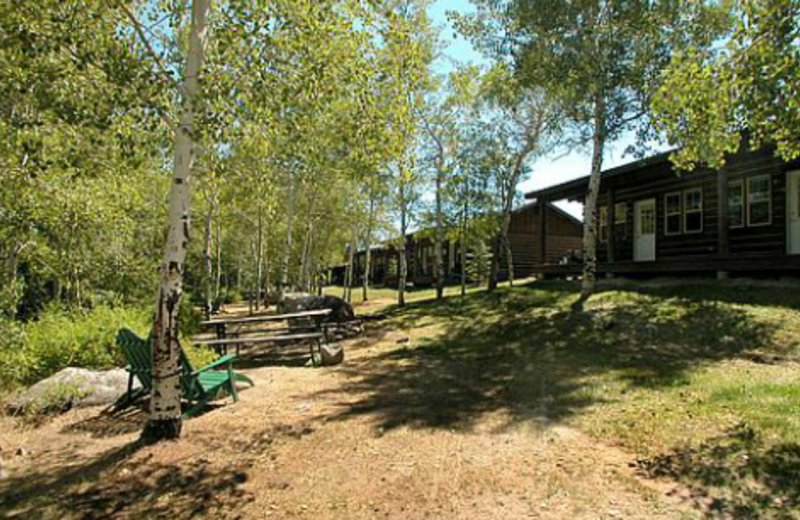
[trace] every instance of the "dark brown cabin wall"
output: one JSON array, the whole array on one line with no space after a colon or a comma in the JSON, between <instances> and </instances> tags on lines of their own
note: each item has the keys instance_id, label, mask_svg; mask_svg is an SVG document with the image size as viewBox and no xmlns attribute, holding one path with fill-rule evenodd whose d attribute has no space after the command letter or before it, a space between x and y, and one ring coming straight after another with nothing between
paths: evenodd
<instances>
[{"instance_id":1,"label":"dark brown cabin wall","mask_svg":"<svg viewBox=\"0 0 800 520\"><path fill-rule=\"evenodd\" d=\"M509 227L509 239L514 258L515 276L519 278L526 277L536 272L535 267L541 264L541 249L539 231L539 205L531 204L512 214L512 218ZM582 232L582 224L569 216L564 215L561 211L548 206L546 222L547 251L546 258L546 263L556 263L571 251L581 248ZM501 277L507 277L506 266L504 260L501 264Z\"/></svg>"},{"instance_id":2,"label":"dark brown cabin wall","mask_svg":"<svg viewBox=\"0 0 800 520\"><path fill-rule=\"evenodd\" d=\"M683 175L674 185L660 193L657 200L657 235L656 239L657 259L661 258L665 259L690 256L713 255L717 252L718 243L717 182L716 172L705 172L704 173ZM703 230L699 233L683 233L676 235L665 236L665 211L664 196L669 193L687 190L693 188L701 188L703 200Z\"/></svg>"},{"instance_id":3,"label":"dark brown cabin wall","mask_svg":"<svg viewBox=\"0 0 800 520\"><path fill-rule=\"evenodd\" d=\"M676 175L668 163L651 166L647 172L638 171L615 180L611 186L607 186L600 199L600 206L606 205L608 189L613 187L615 191L615 203L625 203L627 212L625 224L614 225L614 245L615 261L629 261L633 259L634 237L634 204L638 201L654 199L656 207L656 259L667 259L687 256L706 255L715 253L717 246L717 202L716 173L707 171L699 173ZM697 187L701 188L703 193L703 229L700 233L665 235L664 217L665 213L664 196L670 193L682 191ZM600 262L607 262L607 246L605 241L598 246L598 257ZM609 224L613 223L613 209L609 208Z\"/></svg>"},{"instance_id":4,"label":"dark brown cabin wall","mask_svg":"<svg viewBox=\"0 0 800 520\"><path fill-rule=\"evenodd\" d=\"M742 180L746 182L748 178L766 174L771 175L772 200L771 224L763 226L733 228L729 228L730 255L743 254L751 254L778 255L786 253L786 176L787 166L774 156L772 151L765 150L745 155L738 155L729 166L729 181Z\"/></svg>"},{"instance_id":5,"label":"dark brown cabin wall","mask_svg":"<svg viewBox=\"0 0 800 520\"><path fill-rule=\"evenodd\" d=\"M720 213L727 210L727 187L720 186L720 172L708 170L677 175L668 161L651 162L640 165L637 169L615 169L602 183L598 207L608 207L609 233L613 233L614 264L607 263L608 242L598 243L598 257L600 261L600 273L609 268L612 272L682 272L692 270L711 272L715 270L730 271L800 269L800 255L787 256L787 172L800 170L800 160L787 163L776 157L774 147L755 151L745 150L727 158L725 172L728 183L768 174L771 188L771 222L767 225L730 228L725 232L728 254L724 257L720 257ZM674 192L682 192L693 187L701 187L703 194L703 231L665 236L665 195ZM656 262L633 263L634 237L634 205L638 200L655 199L656 213ZM614 221L614 208L608 206L610 190L614 190L613 199L614 203L625 203L627 212L624 224L616 225ZM574 182L565 185L563 194L573 199L576 188ZM548 190L544 195L557 198L560 194L557 187ZM564 271L578 269L574 266L564 266ZM548 266L552 273L557 266Z\"/></svg>"}]
</instances>

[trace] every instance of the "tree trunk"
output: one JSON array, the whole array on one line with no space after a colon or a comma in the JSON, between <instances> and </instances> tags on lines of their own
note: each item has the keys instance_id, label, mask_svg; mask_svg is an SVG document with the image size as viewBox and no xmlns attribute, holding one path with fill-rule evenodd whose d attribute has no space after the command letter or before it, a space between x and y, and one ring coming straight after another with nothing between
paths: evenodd
<instances>
[{"instance_id":1,"label":"tree trunk","mask_svg":"<svg viewBox=\"0 0 800 520\"><path fill-rule=\"evenodd\" d=\"M257 312L260 308L262 303L263 267L263 209L259 203L257 211L257 228L255 254L255 283L254 283L256 292L255 299L255 309Z\"/></svg>"},{"instance_id":2,"label":"tree trunk","mask_svg":"<svg viewBox=\"0 0 800 520\"><path fill-rule=\"evenodd\" d=\"M195 152L195 101L200 93L199 77L203 65L206 30L206 19L209 9L209 0L194 0L192 4L188 54L181 95L179 122L174 139L173 183L170 190L169 207L169 229L165 251L165 255L153 328L153 370L152 377L153 383L148 421L144 427L143 440L150 442L179 438L182 426L181 416L180 353L178 320L182 291L182 281L189 237L191 196L191 181Z\"/></svg>"},{"instance_id":3,"label":"tree trunk","mask_svg":"<svg viewBox=\"0 0 800 520\"><path fill-rule=\"evenodd\" d=\"M584 257L583 279L580 298L577 304L579 308L594 292L595 286L597 261L596 256L596 216L597 201L600 188L605 136L605 101L599 88L595 97L592 166L588 192L585 200L584 213L584 235L583 239Z\"/></svg>"},{"instance_id":4,"label":"tree trunk","mask_svg":"<svg viewBox=\"0 0 800 520\"><path fill-rule=\"evenodd\" d=\"M500 261L501 242L502 238L499 232L492 238L492 257L490 265L490 272L487 290L491 292L497 288L498 284Z\"/></svg>"},{"instance_id":5,"label":"tree trunk","mask_svg":"<svg viewBox=\"0 0 800 520\"><path fill-rule=\"evenodd\" d=\"M368 301L368 290L370 281L371 267L371 245L372 231L375 207L375 198L373 190L371 188L369 197L370 196L368 216L365 238L365 242L364 246L365 250L365 260L364 275L362 289L362 299L364 302Z\"/></svg>"},{"instance_id":6,"label":"tree trunk","mask_svg":"<svg viewBox=\"0 0 800 520\"><path fill-rule=\"evenodd\" d=\"M309 216L306 226L301 258L300 277L300 287L303 292L309 292L310 273L311 255L313 243L313 237L314 225L313 218Z\"/></svg>"},{"instance_id":7,"label":"tree trunk","mask_svg":"<svg viewBox=\"0 0 800 520\"><path fill-rule=\"evenodd\" d=\"M248 311L249 315L253 315L256 309L255 305L256 293L256 274L255 263L254 260L251 264L251 275L249 280L248 303ZM255 242L251 241L250 245L251 253L251 259L254 259L256 255L256 246Z\"/></svg>"},{"instance_id":8,"label":"tree trunk","mask_svg":"<svg viewBox=\"0 0 800 520\"><path fill-rule=\"evenodd\" d=\"M514 270L513 253L511 248L511 244L509 236L510 223L511 219L511 208L507 207L503 217L503 221L501 225L501 244L504 249L506 258L506 264L508 271L508 277L509 285L513 287L514 281Z\"/></svg>"},{"instance_id":9,"label":"tree trunk","mask_svg":"<svg viewBox=\"0 0 800 520\"><path fill-rule=\"evenodd\" d=\"M266 310L270 304L271 284L271 279L270 272L271 268L270 263L270 252L269 243L268 239L265 243L265 249L263 263L263 282L264 306Z\"/></svg>"},{"instance_id":10,"label":"tree trunk","mask_svg":"<svg viewBox=\"0 0 800 520\"><path fill-rule=\"evenodd\" d=\"M402 307L405 306L405 291L407 279L407 243L406 239L407 225L407 214L406 199L403 186L401 188L401 230L398 265L399 270L398 283L398 305Z\"/></svg>"},{"instance_id":11,"label":"tree trunk","mask_svg":"<svg viewBox=\"0 0 800 520\"><path fill-rule=\"evenodd\" d=\"M463 194L463 209L461 227L461 295L463 298L466 294L467 274L467 255L468 249L467 245L469 214L469 200L470 192L468 180L465 180Z\"/></svg>"},{"instance_id":12,"label":"tree trunk","mask_svg":"<svg viewBox=\"0 0 800 520\"><path fill-rule=\"evenodd\" d=\"M436 181L436 212L435 255L436 295L436 299L439 300L443 298L444 288L444 280L445 276L443 258L443 245L444 235L443 210L442 206L443 202L442 192L443 186L443 167L441 164L437 170Z\"/></svg>"},{"instance_id":13,"label":"tree trunk","mask_svg":"<svg viewBox=\"0 0 800 520\"><path fill-rule=\"evenodd\" d=\"M289 269L291 257L291 252L293 244L293 228L295 204L295 193L294 176L289 171L288 178L289 183L288 186L289 192L287 210L287 216L286 247L284 252L281 270L281 286L279 290L280 299L282 299L284 293L289 284Z\"/></svg>"},{"instance_id":14,"label":"tree trunk","mask_svg":"<svg viewBox=\"0 0 800 520\"><path fill-rule=\"evenodd\" d=\"M508 272L508 276L509 286L513 287L515 279L514 267L513 254L511 243L508 233L506 232L504 235L503 241L505 249L506 259Z\"/></svg>"},{"instance_id":15,"label":"tree trunk","mask_svg":"<svg viewBox=\"0 0 800 520\"><path fill-rule=\"evenodd\" d=\"M221 223L221 218L217 210L216 214L215 225L215 259L216 269L214 279L214 300L221 303L222 264L222 246ZM226 287L230 284L226 275Z\"/></svg>"},{"instance_id":16,"label":"tree trunk","mask_svg":"<svg viewBox=\"0 0 800 520\"><path fill-rule=\"evenodd\" d=\"M212 237L213 211L213 207L209 206L205 221L205 231L203 257L204 263L204 278L203 282L204 286L205 308L206 319L210 319L213 309L213 296L212 292L213 288Z\"/></svg>"},{"instance_id":17,"label":"tree trunk","mask_svg":"<svg viewBox=\"0 0 800 520\"><path fill-rule=\"evenodd\" d=\"M351 239L351 246L349 254L348 265L349 273L348 282L346 288L346 302L352 302L352 289L356 282L357 273L355 261L357 256L358 246L358 228L357 221L354 220Z\"/></svg>"}]
</instances>

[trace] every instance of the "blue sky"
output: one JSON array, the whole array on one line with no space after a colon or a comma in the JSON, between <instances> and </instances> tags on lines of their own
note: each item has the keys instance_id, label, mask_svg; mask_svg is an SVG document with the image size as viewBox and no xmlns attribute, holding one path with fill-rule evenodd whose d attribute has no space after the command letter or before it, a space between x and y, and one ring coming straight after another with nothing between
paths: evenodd
<instances>
[{"instance_id":1,"label":"blue sky","mask_svg":"<svg viewBox=\"0 0 800 520\"><path fill-rule=\"evenodd\" d=\"M446 11L454 11L463 13L475 11L469 0L437 0L429 7L429 13L435 24L442 28L441 37L442 41L447 44L443 55L436 67L443 72L451 68L455 62L482 64L488 63L479 53L474 50L469 42L458 36L446 16ZM562 183L589 174L591 165L590 150L576 150L566 154L562 150L552 157L541 158L532 164L533 174L520 186L523 192L534 190ZM608 149L604 161L604 168L609 168L634 161L632 157L623 157L623 152L632 140L623 138ZM573 203L560 203L557 204L576 216L580 216L582 205Z\"/></svg>"}]
</instances>

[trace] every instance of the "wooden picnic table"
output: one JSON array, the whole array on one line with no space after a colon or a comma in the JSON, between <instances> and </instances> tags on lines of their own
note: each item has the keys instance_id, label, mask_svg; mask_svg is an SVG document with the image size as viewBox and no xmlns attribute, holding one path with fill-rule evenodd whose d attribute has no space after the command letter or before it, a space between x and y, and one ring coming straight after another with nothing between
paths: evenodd
<instances>
[{"instance_id":1,"label":"wooden picnic table","mask_svg":"<svg viewBox=\"0 0 800 520\"><path fill-rule=\"evenodd\" d=\"M253 316L242 318L217 318L210 320L200 322L200 326L210 327L214 327L217 335L217 339L227 339L228 325L238 325L236 334L240 331L242 327L246 325L284 321L295 319L312 319L317 327L321 329L321 323L323 319L331 314L331 309L321 309L274 315Z\"/></svg>"},{"instance_id":2,"label":"wooden picnic table","mask_svg":"<svg viewBox=\"0 0 800 520\"><path fill-rule=\"evenodd\" d=\"M321 349L322 343L328 341L328 331L323 326L322 321L333 312L329 309L321 309L275 315L254 316L242 318L217 318L201 322L200 326L215 327L217 338L213 340L197 340L192 343L205 345L215 349L219 354L226 353L229 346L234 346L238 354L242 345L282 344L303 341L309 341L312 363L317 364L314 355L314 347L316 346L318 354ZM248 325L285 321L310 319L311 325L296 327L259 329L255 330L241 330ZM230 331L228 327L235 327L235 331Z\"/></svg>"}]
</instances>

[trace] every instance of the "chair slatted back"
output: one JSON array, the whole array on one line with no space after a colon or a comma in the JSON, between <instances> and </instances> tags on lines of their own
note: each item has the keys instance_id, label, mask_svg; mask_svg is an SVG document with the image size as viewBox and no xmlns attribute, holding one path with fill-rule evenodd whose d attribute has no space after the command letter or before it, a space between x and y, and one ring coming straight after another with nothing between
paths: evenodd
<instances>
[{"instance_id":1,"label":"chair slatted back","mask_svg":"<svg viewBox=\"0 0 800 520\"><path fill-rule=\"evenodd\" d=\"M116 341L122 350L129 365L132 373L136 375L146 392L150 393L152 389L152 361L151 350L149 342L142 339L129 329L123 328L118 333Z\"/></svg>"}]
</instances>

